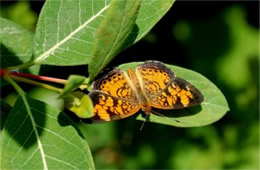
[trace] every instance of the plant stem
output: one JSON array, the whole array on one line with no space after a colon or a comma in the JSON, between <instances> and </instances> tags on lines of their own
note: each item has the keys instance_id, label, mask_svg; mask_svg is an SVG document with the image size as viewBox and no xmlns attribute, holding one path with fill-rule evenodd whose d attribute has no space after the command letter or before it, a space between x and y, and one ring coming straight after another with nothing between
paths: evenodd
<instances>
[{"instance_id":1,"label":"plant stem","mask_svg":"<svg viewBox=\"0 0 260 170\"><path fill-rule=\"evenodd\" d=\"M6 75L5 74L4 79L8 82L14 87L18 94L22 95L21 96L25 94L25 92L21 89L19 85L12 80L9 76L10 75Z\"/></svg>"},{"instance_id":2,"label":"plant stem","mask_svg":"<svg viewBox=\"0 0 260 170\"><path fill-rule=\"evenodd\" d=\"M57 83L62 84L66 84L67 82L67 80L56 78L49 77L43 76L34 75L25 73L11 72L10 75L16 75L14 76L24 77L36 79L46 81Z\"/></svg>"},{"instance_id":3,"label":"plant stem","mask_svg":"<svg viewBox=\"0 0 260 170\"><path fill-rule=\"evenodd\" d=\"M54 91L58 93L61 93L62 91L62 89L58 88L55 87L50 85L46 84L31 80L20 77L10 74L11 75L7 76L4 77L8 77L10 76L12 79L23 82L34 85L44 88L48 89L52 91Z\"/></svg>"},{"instance_id":4,"label":"plant stem","mask_svg":"<svg viewBox=\"0 0 260 170\"><path fill-rule=\"evenodd\" d=\"M31 61L30 61L26 63L20 64L22 65L8 67L9 72L10 71L17 70L22 70L32 66L36 64L34 60L33 60Z\"/></svg>"}]
</instances>

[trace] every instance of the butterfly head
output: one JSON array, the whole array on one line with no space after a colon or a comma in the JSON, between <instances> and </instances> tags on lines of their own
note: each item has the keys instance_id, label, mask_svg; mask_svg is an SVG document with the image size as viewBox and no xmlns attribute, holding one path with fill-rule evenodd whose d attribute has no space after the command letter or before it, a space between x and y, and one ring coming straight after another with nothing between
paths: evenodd
<instances>
[{"instance_id":1,"label":"butterfly head","mask_svg":"<svg viewBox=\"0 0 260 170\"><path fill-rule=\"evenodd\" d=\"M148 104L141 104L142 110L144 112L148 115L152 113L152 109L150 105Z\"/></svg>"}]
</instances>

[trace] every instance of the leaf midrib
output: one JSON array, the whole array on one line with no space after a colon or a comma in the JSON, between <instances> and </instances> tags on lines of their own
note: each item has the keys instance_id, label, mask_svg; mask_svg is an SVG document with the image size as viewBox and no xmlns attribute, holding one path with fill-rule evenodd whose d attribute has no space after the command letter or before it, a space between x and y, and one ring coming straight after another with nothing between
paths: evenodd
<instances>
[{"instance_id":1,"label":"leaf midrib","mask_svg":"<svg viewBox=\"0 0 260 170\"><path fill-rule=\"evenodd\" d=\"M81 31L83 29L91 22L96 18L102 14L110 5L110 4L107 5L103 7L105 8L103 8L97 13L89 19L83 24L81 25L67 36L62 40L56 44L51 48L42 54L38 57L34 59L34 63L37 64L48 58L52 52L59 48L60 46L66 42L77 33Z\"/></svg>"},{"instance_id":2,"label":"leaf midrib","mask_svg":"<svg viewBox=\"0 0 260 170\"><path fill-rule=\"evenodd\" d=\"M47 164L47 162L45 158L45 155L42 143L41 142L40 138L36 125L37 125L35 121L29 104L26 98L25 93L16 82L15 82L8 76L5 77L5 78L16 90L21 97L25 106L27 112L30 118L32 125L33 130L35 134L38 145L43 163L43 169L46 170L48 169Z\"/></svg>"}]
</instances>

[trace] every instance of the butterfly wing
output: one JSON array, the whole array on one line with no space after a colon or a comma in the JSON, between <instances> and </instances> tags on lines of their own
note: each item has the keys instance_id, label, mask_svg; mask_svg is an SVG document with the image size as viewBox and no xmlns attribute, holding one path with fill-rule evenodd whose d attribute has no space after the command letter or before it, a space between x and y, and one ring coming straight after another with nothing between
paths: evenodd
<instances>
[{"instance_id":1,"label":"butterfly wing","mask_svg":"<svg viewBox=\"0 0 260 170\"><path fill-rule=\"evenodd\" d=\"M138 67L137 68L136 73L141 76L141 85L149 101L149 105L155 108L164 109L178 109L193 106L199 104L203 101L203 96L200 91L188 82L180 78L175 77L175 76L171 69L170 69L160 62L148 61Z\"/></svg>"},{"instance_id":2,"label":"butterfly wing","mask_svg":"<svg viewBox=\"0 0 260 170\"><path fill-rule=\"evenodd\" d=\"M136 113L140 108L133 86L127 74L123 71L118 69L114 69L93 83L93 91L89 95L93 101L94 107L94 116L90 119L94 122L101 122L121 119L132 115Z\"/></svg>"},{"instance_id":3,"label":"butterfly wing","mask_svg":"<svg viewBox=\"0 0 260 170\"><path fill-rule=\"evenodd\" d=\"M132 100L137 100L137 98L133 88L130 80L127 74L123 71L119 69L113 69L113 70L109 72L102 77L93 83L93 90L96 90L101 91L115 97Z\"/></svg>"},{"instance_id":4,"label":"butterfly wing","mask_svg":"<svg viewBox=\"0 0 260 170\"><path fill-rule=\"evenodd\" d=\"M94 122L102 122L114 120L122 119L130 116L136 113L140 109L140 105L135 101L122 98L118 98L110 95L106 93L99 91L94 91L89 94L93 102L94 108L93 110L94 116L90 119Z\"/></svg>"},{"instance_id":5,"label":"butterfly wing","mask_svg":"<svg viewBox=\"0 0 260 170\"><path fill-rule=\"evenodd\" d=\"M149 104L153 107L161 109L179 109L194 106L199 104L203 102L204 98L200 91L188 82L180 78L176 77L162 92L156 95L152 96L149 100L151 103Z\"/></svg>"},{"instance_id":6,"label":"butterfly wing","mask_svg":"<svg viewBox=\"0 0 260 170\"><path fill-rule=\"evenodd\" d=\"M154 95L156 95L162 92L170 83L175 77L174 73L167 67L160 62L156 61L147 61L143 64L139 65L136 69L136 74L139 80L141 86L144 91L149 99L150 98Z\"/></svg>"}]
</instances>

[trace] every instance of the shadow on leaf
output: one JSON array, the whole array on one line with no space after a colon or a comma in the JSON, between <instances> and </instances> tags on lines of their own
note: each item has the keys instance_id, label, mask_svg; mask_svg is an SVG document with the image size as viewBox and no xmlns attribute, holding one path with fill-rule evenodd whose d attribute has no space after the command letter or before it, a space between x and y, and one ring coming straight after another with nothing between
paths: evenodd
<instances>
[{"instance_id":1,"label":"shadow on leaf","mask_svg":"<svg viewBox=\"0 0 260 170\"><path fill-rule=\"evenodd\" d=\"M80 123L80 120L73 112L66 110L66 113L62 112L60 112L57 118L58 120L59 125L63 127L71 126L76 130L78 134L81 138L85 139L83 134L81 132L77 126L78 123Z\"/></svg>"},{"instance_id":2,"label":"shadow on leaf","mask_svg":"<svg viewBox=\"0 0 260 170\"><path fill-rule=\"evenodd\" d=\"M9 114L5 124L4 131L2 135L3 139L3 140L7 140L9 141L11 137L16 142L25 149L29 149L32 146L36 144L42 134L43 130L45 126L46 120L45 109L46 111L45 105L37 103L40 102L30 98L26 98L30 107L31 112L32 116L29 116L29 112L28 114L27 111L23 101L21 97L19 97L16 102L14 106ZM9 135L5 135L6 131ZM37 136L36 134L35 130L36 132L37 130Z\"/></svg>"}]
</instances>

